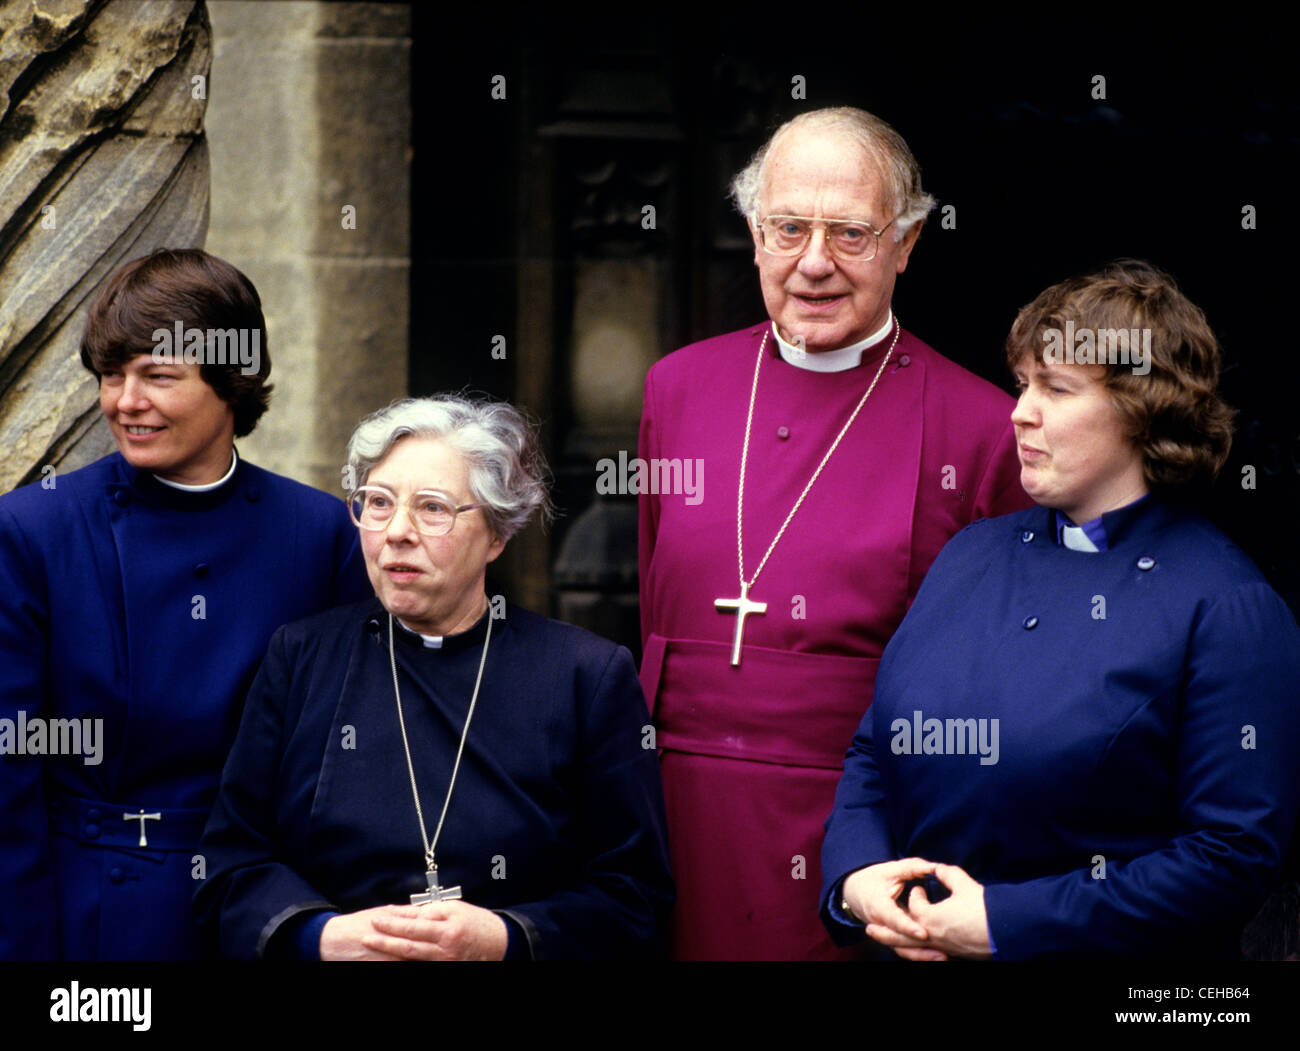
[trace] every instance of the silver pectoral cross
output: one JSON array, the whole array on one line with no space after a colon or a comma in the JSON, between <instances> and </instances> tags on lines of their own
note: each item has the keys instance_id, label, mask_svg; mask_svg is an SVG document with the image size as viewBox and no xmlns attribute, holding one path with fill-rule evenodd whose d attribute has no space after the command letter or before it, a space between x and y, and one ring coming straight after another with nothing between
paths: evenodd
<instances>
[{"instance_id":1,"label":"silver pectoral cross","mask_svg":"<svg viewBox=\"0 0 1300 1051\"><path fill-rule=\"evenodd\" d=\"M123 821L138 820L140 823L140 834L138 846L143 847L147 847L146 828L145 822L148 820L161 820L162 814L157 812L146 814L141 808L138 813L134 814L124 813L122 816Z\"/></svg>"},{"instance_id":2,"label":"silver pectoral cross","mask_svg":"<svg viewBox=\"0 0 1300 1051\"><path fill-rule=\"evenodd\" d=\"M741 595L734 599L719 598L715 600L715 607L721 612L736 612L737 619L730 662L731 666L739 666L743 635L746 616L752 614L765 614L767 607L766 603L754 602L748 599L748 584L741 579Z\"/></svg>"},{"instance_id":3,"label":"silver pectoral cross","mask_svg":"<svg viewBox=\"0 0 1300 1051\"><path fill-rule=\"evenodd\" d=\"M462 894L460 886L445 888L439 885L436 865L431 865L426 873L427 887L427 892L411 895L410 900L412 905L424 905L440 901L451 900L461 900Z\"/></svg>"}]
</instances>

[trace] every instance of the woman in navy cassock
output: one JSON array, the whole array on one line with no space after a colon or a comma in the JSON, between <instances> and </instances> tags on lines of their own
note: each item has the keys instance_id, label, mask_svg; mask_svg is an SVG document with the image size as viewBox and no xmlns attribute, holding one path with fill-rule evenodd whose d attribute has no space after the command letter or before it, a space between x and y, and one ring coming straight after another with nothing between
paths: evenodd
<instances>
[{"instance_id":1,"label":"woman in navy cassock","mask_svg":"<svg viewBox=\"0 0 1300 1051\"><path fill-rule=\"evenodd\" d=\"M0 959L180 959L199 955L189 901L204 867L196 851L247 689L276 627L362 595L365 581L357 542L341 500L254 466L235 453L234 439L249 434L268 406L270 367L261 302L250 280L232 266L200 250L162 250L125 264L107 280L87 315L81 361L98 379L100 406L119 451L79 470L47 476L0 498L0 846Z\"/></svg>"},{"instance_id":2,"label":"woman in navy cassock","mask_svg":"<svg viewBox=\"0 0 1300 1051\"><path fill-rule=\"evenodd\" d=\"M579 629L529 613L485 592L485 567L547 499L534 435L509 405L444 398L401 401L363 421L350 441L348 459L358 485L350 505L376 598L290 625L276 633L252 690L203 844L209 875L196 893L196 910L226 956L345 960L641 957L658 951L673 893L667 860L662 793L649 717L631 656L625 649Z\"/></svg>"},{"instance_id":3,"label":"woman in navy cassock","mask_svg":"<svg viewBox=\"0 0 1300 1051\"><path fill-rule=\"evenodd\" d=\"M1291 613L1243 552L1177 497L1221 468L1231 440L1231 413L1215 394L1220 352L1202 313L1182 296L1169 277L1146 264L1126 261L1048 289L1019 313L1006 352L1021 392L1014 414L1023 486L1040 507L972 524L946 544L883 658L873 703L848 753L823 847L822 920L841 944L869 936L908 959L1116 956L1235 957L1241 929L1278 878L1300 807L1300 632Z\"/></svg>"}]
</instances>

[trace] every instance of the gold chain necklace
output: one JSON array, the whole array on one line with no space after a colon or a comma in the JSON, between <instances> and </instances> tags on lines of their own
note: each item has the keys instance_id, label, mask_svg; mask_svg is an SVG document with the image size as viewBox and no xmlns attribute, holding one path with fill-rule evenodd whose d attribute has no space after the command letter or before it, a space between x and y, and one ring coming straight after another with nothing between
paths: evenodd
<instances>
[{"instance_id":1,"label":"gold chain necklace","mask_svg":"<svg viewBox=\"0 0 1300 1051\"><path fill-rule=\"evenodd\" d=\"M901 333L901 325L895 315L893 339L870 385L824 456L785 519L763 556L751 579L745 580L743 557L743 501L748 452L759 374L770 329L764 332L755 366L744 436L738 491L737 533L740 594L737 598L715 598L715 608L724 613L735 612L737 619L730 662L732 666L739 666L746 615L766 613L767 603L749 600L748 589L754 584L780 539L829 460L875 388L887 365Z\"/></svg>"}]
</instances>

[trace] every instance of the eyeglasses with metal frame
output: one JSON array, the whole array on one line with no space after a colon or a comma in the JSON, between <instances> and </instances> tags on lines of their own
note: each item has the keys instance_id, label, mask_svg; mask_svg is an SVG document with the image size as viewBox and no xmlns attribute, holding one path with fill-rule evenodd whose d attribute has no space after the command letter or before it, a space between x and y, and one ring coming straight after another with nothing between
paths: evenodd
<instances>
[{"instance_id":1,"label":"eyeglasses with metal frame","mask_svg":"<svg viewBox=\"0 0 1300 1051\"><path fill-rule=\"evenodd\" d=\"M897 220L897 216L878 231L865 220L843 219L832 219L786 215L769 215L758 223L757 230L760 243L769 254L781 257L799 256L810 242L814 229L820 228L830 252L841 260L852 262L866 262L874 258L878 251L879 237Z\"/></svg>"},{"instance_id":2,"label":"eyeglasses with metal frame","mask_svg":"<svg viewBox=\"0 0 1300 1051\"><path fill-rule=\"evenodd\" d=\"M459 513L487 507L484 503L457 505L449 495L436 490L419 490L407 501L399 500L393 492L381 486L361 486L353 491L348 502L349 516L358 528L369 531L387 530L397 509L404 506L413 525L423 536L443 536L451 532Z\"/></svg>"}]
</instances>

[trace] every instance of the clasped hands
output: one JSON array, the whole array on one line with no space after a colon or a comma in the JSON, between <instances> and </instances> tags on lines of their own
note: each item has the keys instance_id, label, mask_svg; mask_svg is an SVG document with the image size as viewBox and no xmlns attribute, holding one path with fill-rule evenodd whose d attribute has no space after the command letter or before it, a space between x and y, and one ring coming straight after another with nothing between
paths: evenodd
<instances>
[{"instance_id":1,"label":"clasped hands","mask_svg":"<svg viewBox=\"0 0 1300 1051\"><path fill-rule=\"evenodd\" d=\"M864 923L867 935L905 959L916 961L940 961L955 957L985 959L992 958L983 887L959 866L936 863L915 857L872 865L851 873L842 884L843 898L853 917ZM948 898L932 904L921 887L913 887L903 908L897 900L908 882L931 874L952 892Z\"/></svg>"},{"instance_id":2,"label":"clasped hands","mask_svg":"<svg viewBox=\"0 0 1300 1051\"><path fill-rule=\"evenodd\" d=\"M449 900L425 905L386 905L332 917L323 927L320 943L320 956L323 961L499 960L504 958L508 941L506 924L502 917L486 909L455 900Z\"/></svg>"}]
</instances>

